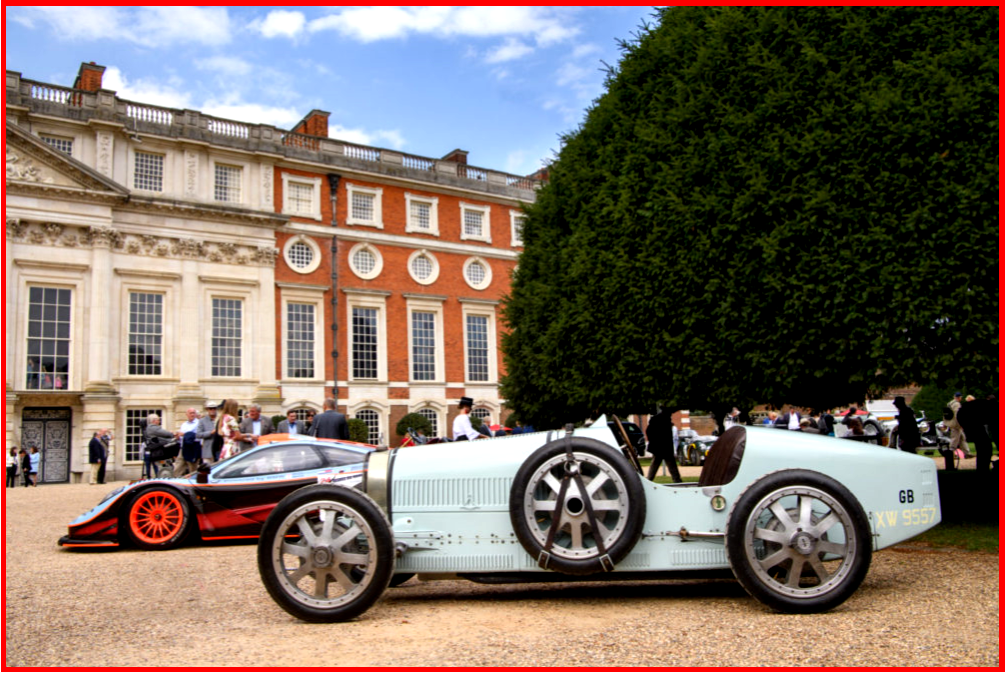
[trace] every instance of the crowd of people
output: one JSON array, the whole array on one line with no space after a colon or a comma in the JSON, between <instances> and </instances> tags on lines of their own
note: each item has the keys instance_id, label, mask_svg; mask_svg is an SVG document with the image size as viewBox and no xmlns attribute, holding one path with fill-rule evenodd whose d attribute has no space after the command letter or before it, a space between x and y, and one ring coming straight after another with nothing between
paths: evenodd
<instances>
[{"instance_id":1,"label":"crowd of people","mask_svg":"<svg viewBox=\"0 0 1005 673\"><path fill-rule=\"evenodd\" d=\"M19 475L22 479L23 487L38 486L38 473L41 456L37 447L32 446L28 449L12 447L7 455L6 462L6 477L5 488L12 488L16 487Z\"/></svg>"},{"instance_id":2,"label":"crowd of people","mask_svg":"<svg viewBox=\"0 0 1005 673\"><path fill-rule=\"evenodd\" d=\"M181 423L175 432L162 428L160 415L151 414L147 417L141 447L144 460L143 478L155 478L164 461L160 447L177 441L179 445L173 468L174 477L197 471L203 465L208 466L256 446L261 437L278 433L307 435L322 438L349 440L348 422L345 415L337 411L336 399L329 398L324 401L322 414L316 414L311 410L302 421L295 410L289 411L285 419L275 425L270 417L264 416L260 404L251 404L247 409L247 413L240 419L238 403L233 399L207 403L201 413L195 408L187 408L185 421Z\"/></svg>"}]
</instances>

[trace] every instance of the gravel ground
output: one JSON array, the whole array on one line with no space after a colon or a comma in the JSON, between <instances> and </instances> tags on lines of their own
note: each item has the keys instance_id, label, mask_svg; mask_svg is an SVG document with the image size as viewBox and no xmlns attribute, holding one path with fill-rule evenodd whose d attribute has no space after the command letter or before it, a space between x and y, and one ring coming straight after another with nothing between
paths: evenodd
<instances>
[{"instance_id":1,"label":"gravel ground","mask_svg":"<svg viewBox=\"0 0 1005 673\"><path fill-rule=\"evenodd\" d=\"M399 589L392 589L368 612L350 624L313 625L296 621L272 602L258 578L255 545L194 546L161 553L133 551L70 552L55 545L69 521L93 505L112 486L94 487L84 484L7 490L5 505L5 666L133 667L372 666L689 667L881 667L999 666L999 555L939 549L909 543L878 552L863 586L843 605L823 615L782 615L769 612L732 580L488 586L459 581L421 583L414 579Z\"/></svg>"}]
</instances>

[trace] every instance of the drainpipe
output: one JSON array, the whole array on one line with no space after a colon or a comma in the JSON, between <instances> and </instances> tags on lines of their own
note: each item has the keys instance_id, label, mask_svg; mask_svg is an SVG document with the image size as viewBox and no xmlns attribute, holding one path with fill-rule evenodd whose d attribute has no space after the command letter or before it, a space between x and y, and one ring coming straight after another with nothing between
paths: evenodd
<instances>
[{"instance_id":1,"label":"drainpipe","mask_svg":"<svg viewBox=\"0 0 1005 673\"><path fill-rule=\"evenodd\" d=\"M331 285L332 289L331 308L331 329L333 337L333 345L331 353L333 368L333 379L332 396L337 402L339 397L337 380L338 372L338 267L338 239L334 235L331 240ZM341 176L330 172L327 176L330 192L332 211L332 227L337 226L336 212L337 200L337 192Z\"/></svg>"}]
</instances>

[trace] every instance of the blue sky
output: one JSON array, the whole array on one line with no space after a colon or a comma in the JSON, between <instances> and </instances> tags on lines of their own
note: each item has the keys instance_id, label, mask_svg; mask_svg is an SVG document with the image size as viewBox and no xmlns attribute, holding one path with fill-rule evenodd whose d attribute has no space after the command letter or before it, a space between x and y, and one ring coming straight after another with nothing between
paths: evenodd
<instances>
[{"instance_id":1,"label":"blue sky","mask_svg":"<svg viewBox=\"0 0 1005 673\"><path fill-rule=\"evenodd\" d=\"M559 145L558 135L577 128L591 102L603 92L602 61L615 66L620 56L616 39L628 39L652 13L651 7L91 7L6 7L5 67L35 80L71 86L82 60L107 66L103 85L127 99L170 107L195 109L217 116L290 128L314 107L331 112L329 125L331 137L429 157L442 157L455 148L467 150L472 165L524 175L537 170Z\"/></svg>"}]
</instances>

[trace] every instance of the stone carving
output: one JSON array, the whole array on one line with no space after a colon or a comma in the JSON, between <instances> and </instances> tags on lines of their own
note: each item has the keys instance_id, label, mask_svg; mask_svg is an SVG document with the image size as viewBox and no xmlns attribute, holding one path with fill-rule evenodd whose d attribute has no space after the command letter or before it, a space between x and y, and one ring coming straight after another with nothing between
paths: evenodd
<instances>
[{"instance_id":1,"label":"stone carving","mask_svg":"<svg viewBox=\"0 0 1005 673\"><path fill-rule=\"evenodd\" d=\"M53 180L49 177L43 177L36 166L28 159L19 155L8 147L6 150L6 180L16 180L28 182L34 182L46 184L52 184Z\"/></svg>"},{"instance_id":2,"label":"stone carving","mask_svg":"<svg viewBox=\"0 0 1005 673\"><path fill-rule=\"evenodd\" d=\"M191 238L176 238L164 236L125 234L109 226L89 226L78 228L71 225L49 222L42 223L28 222L9 217L6 221L6 235L8 240L41 245L72 247L104 247L123 251L128 254L183 259L201 259L216 263L243 265L275 266L280 251L272 246L241 245L229 242L207 243Z\"/></svg>"},{"instance_id":3,"label":"stone carving","mask_svg":"<svg viewBox=\"0 0 1005 673\"><path fill-rule=\"evenodd\" d=\"M185 171L185 193L186 197L195 199L197 195L198 177L198 156L195 152L186 149L184 153Z\"/></svg>"},{"instance_id":4,"label":"stone carving","mask_svg":"<svg viewBox=\"0 0 1005 673\"><path fill-rule=\"evenodd\" d=\"M123 247L123 237L121 233L110 227L100 226L91 226L84 229L82 237L85 243L97 247L106 247L119 249Z\"/></svg>"},{"instance_id":5,"label":"stone carving","mask_svg":"<svg viewBox=\"0 0 1005 673\"><path fill-rule=\"evenodd\" d=\"M112 152L113 138L111 134L106 132L98 132L96 135L97 149L97 170L104 175L111 177L112 171Z\"/></svg>"},{"instance_id":6,"label":"stone carving","mask_svg":"<svg viewBox=\"0 0 1005 673\"><path fill-rule=\"evenodd\" d=\"M57 223L46 223L41 226L51 243L55 243L61 236L64 230L64 226Z\"/></svg>"},{"instance_id":7,"label":"stone carving","mask_svg":"<svg viewBox=\"0 0 1005 673\"><path fill-rule=\"evenodd\" d=\"M194 239L188 238L184 238L173 242L171 250L172 254L179 257L194 258L201 257L203 253L203 243Z\"/></svg>"},{"instance_id":8,"label":"stone carving","mask_svg":"<svg viewBox=\"0 0 1005 673\"><path fill-rule=\"evenodd\" d=\"M8 238L15 239L19 239L23 237L28 229L28 222L23 222L17 219L6 219L6 234Z\"/></svg>"},{"instance_id":9,"label":"stone carving","mask_svg":"<svg viewBox=\"0 0 1005 673\"><path fill-rule=\"evenodd\" d=\"M273 166L264 163L260 168L262 177L261 184L261 204L263 208L271 210L273 207Z\"/></svg>"}]
</instances>

